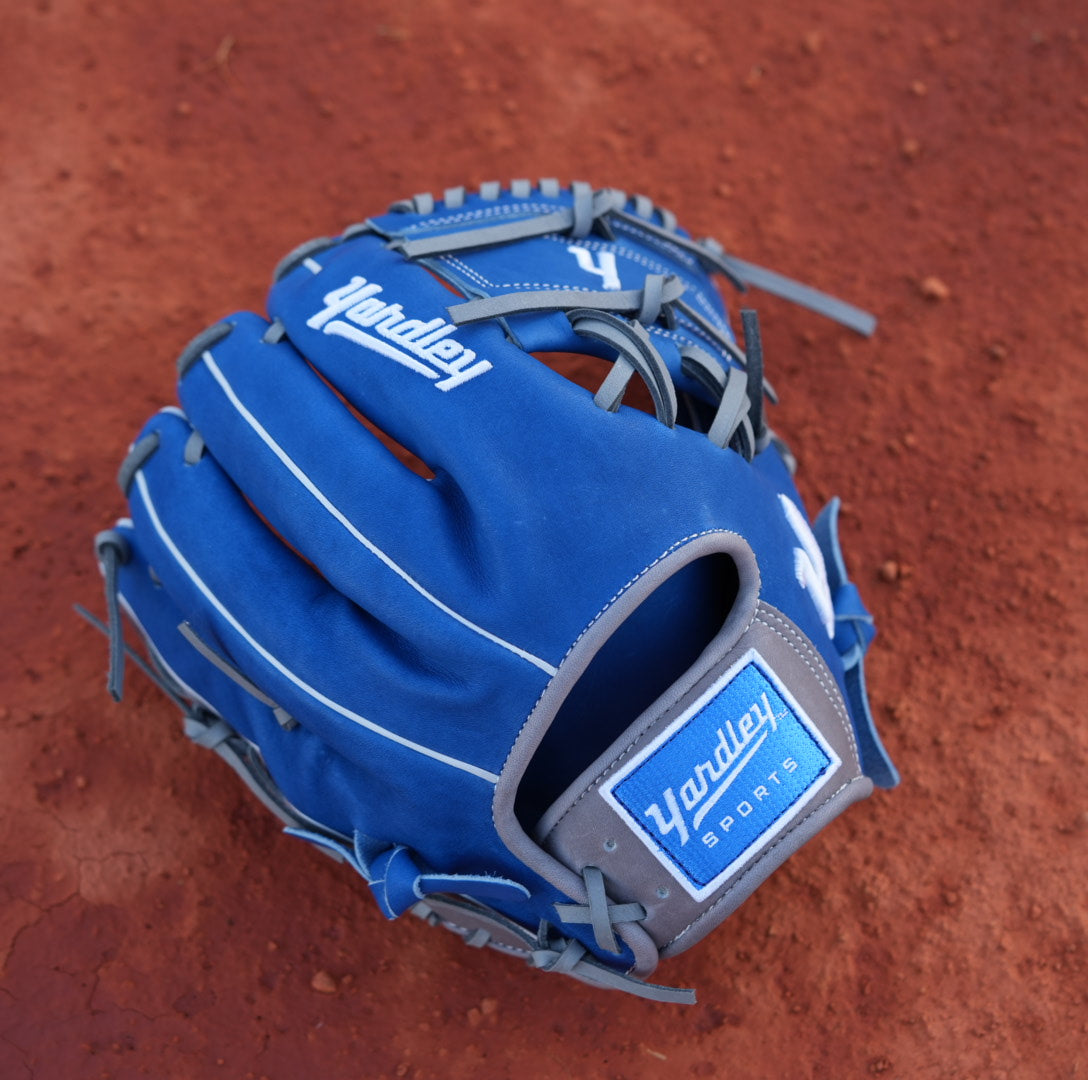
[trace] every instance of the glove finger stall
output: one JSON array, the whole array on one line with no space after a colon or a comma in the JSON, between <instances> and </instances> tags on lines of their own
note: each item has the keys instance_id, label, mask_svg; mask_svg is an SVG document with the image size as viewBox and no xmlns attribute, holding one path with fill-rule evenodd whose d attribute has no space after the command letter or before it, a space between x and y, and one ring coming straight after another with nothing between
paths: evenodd
<instances>
[{"instance_id":1,"label":"glove finger stall","mask_svg":"<svg viewBox=\"0 0 1088 1080\"><path fill-rule=\"evenodd\" d=\"M267 345L261 338L268 323L253 314L233 316L234 330L190 367L179 384L182 404L213 456L266 521L336 588L394 629L418 640L430 606L457 620L443 597L449 597L459 606L473 590L472 532L459 520L460 500L444 497L451 485L427 481L407 469L349 410L287 341ZM442 582L434 580L441 566Z\"/></svg>"},{"instance_id":2,"label":"glove finger stall","mask_svg":"<svg viewBox=\"0 0 1088 1080\"><path fill-rule=\"evenodd\" d=\"M136 473L129 490L134 523L141 545L164 585L197 634L293 716L303 715L335 744L363 747L392 743L436 759L451 758L475 775L489 775L497 752L483 732L473 730L494 708L521 709L532 700L534 682L545 674L452 621L430 642L426 637L435 620L421 618L416 639L399 635L336 591L261 522L208 453L195 465L185 464L184 449L192 430L178 415L162 413L148 427L159 436L160 446ZM483 686L464 677L480 663L483 648L488 664L501 671L508 664L508 677L495 686ZM447 722L437 729L430 718L435 697L460 701ZM405 589L408 604L416 594Z\"/></svg>"}]
</instances>

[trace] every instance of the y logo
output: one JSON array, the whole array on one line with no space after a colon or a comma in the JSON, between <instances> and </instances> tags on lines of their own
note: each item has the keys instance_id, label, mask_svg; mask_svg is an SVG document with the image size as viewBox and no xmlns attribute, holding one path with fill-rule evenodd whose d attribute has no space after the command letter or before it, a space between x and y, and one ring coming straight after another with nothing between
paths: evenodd
<instances>
[{"instance_id":1,"label":"y logo","mask_svg":"<svg viewBox=\"0 0 1088 1080\"><path fill-rule=\"evenodd\" d=\"M815 537L807 521L794 502L785 495L780 494L779 499L785 515L795 534L799 544L794 550L795 573L798 582L809 594L830 638L834 639L835 629L834 608L824 560Z\"/></svg>"},{"instance_id":2,"label":"y logo","mask_svg":"<svg viewBox=\"0 0 1088 1080\"><path fill-rule=\"evenodd\" d=\"M576 259L581 270L601 277L604 290L617 290L621 288L621 284L617 271L615 256L611 251L599 251L595 262L593 252L587 248L577 245L570 245L567 249Z\"/></svg>"}]
</instances>

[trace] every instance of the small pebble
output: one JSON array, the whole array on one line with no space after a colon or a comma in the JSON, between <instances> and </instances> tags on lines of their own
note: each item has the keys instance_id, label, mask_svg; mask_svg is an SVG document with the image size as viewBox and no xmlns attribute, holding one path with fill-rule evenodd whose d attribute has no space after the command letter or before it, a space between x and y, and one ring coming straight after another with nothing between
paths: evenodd
<instances>
[{"instance_id":1,"label":"small pebble","mask_svg":"<svg viewBox=\"0 0 1088 1080\"><path fill-rule=\"evenodd\" d=\"M947 300L951 294L949 287L939 278L935 276L928 276L922 280L919 287L923 297L934 302L941 302Z\"/></svg>"},{"instance_id":2,"label":"small pebble","mask_svg":"<svg viewBox=\"0 0 1088 1080\"><path fill-rule=\"evenodd\" d=\"M328 972L322 970L315 973L311 980L310 984L312 989L320 993L329 994L333 994L337 992L338 987L336 982Z\"/></svg>"},{"instance_id":3,"label":"small pebble","mask_svg":"<svg viewBox=\"0 0 1088 1080\"><path fill-rule=\"evenodd\" d=\"M748 73L742 81L741 87L744 91L753 92L757 89L762 80L764 72L762 67L756 65L751 68Z\"/></svg>"}]
</instances>

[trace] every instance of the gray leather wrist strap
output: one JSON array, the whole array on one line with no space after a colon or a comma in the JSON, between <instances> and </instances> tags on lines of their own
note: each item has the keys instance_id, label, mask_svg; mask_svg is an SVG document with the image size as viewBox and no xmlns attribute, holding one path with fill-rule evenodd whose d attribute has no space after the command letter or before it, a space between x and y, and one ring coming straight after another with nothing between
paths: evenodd
<instances>
[{"instance_id":1,"label":"gray leather wrist strap","mask_svg":"<svg viewBox=\"0 0 1088 1080\"><path fill-rule=\"evenodd\" d=\"M739 638L710 645L696 669L642 717L561 796L540 822L535 838L548 853L578 874L587 866L601 869L610 902L641 905L647 914L630 932L648 934L662 957L684 950L714 928L789 856L847 806L872 792L872 782L862 774L853 729L835 679L806 637L778 611L760 601L748 627ZM624 924L616 932L626 938Z\"/></svg>"}]
</instances>

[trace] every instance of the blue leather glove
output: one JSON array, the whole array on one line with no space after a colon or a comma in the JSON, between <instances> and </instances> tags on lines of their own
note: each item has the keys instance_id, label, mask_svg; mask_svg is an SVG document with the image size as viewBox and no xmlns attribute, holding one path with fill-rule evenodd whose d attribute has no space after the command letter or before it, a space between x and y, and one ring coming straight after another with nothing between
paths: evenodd
<instances>
[{"instance_id":1,"label":"blue leather glove","mask_svg":"<svg viewBox=\"0 0 1088 1080\"><path fill-rule=\"evenodd\" d=\"M839 555L833 505L812 530L791 477L792 457L767 425L758 323L745 315L745 349L737 345L712 273L771 287L867 332L868 316L691 239L666 212L621 192L523 181L412 199L338 237L307 244L280 264L265 317L241 311L201 334L180 357L180 403L148 421L120 471L132 515L97 540L111 603L142 632L158 680L183 708L190 736L220 752L291 829L357 868L390 918L408 910L552 971L670 1001L691 995L645 982L660 958L683 950L719 923L794 849L852 802L897 779L869 717L861 665L873 628ZM595 392L569 381L546 361L554 352L592 356L608 374ZM115 616L112 679L118 693L123 655ZM635 382L645 384L646 411L622 404ZM427 466L411 470L393 442Z\"/></svg>"}]
</instances>

